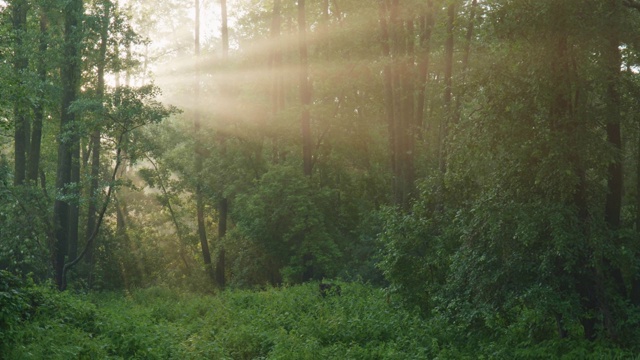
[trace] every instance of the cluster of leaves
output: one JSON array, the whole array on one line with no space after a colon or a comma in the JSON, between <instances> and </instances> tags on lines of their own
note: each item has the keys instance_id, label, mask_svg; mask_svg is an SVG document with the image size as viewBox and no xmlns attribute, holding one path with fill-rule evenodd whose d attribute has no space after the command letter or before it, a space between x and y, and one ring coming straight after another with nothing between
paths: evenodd
<instances>
[{"instance_id":1,"label":"cluster of leaves","mask_svg":"<svg viewBox=\"0 0 640 360\"><path fill-rule=\"evenodd\" d=\"M48 260L49 250L47 240L51 230L47 217L47 208L50 204L48 199L43 195L40 189L14 188L11 184L12 179L6 158L3 155L0 159L0 225L0 240L0 268L24 275L31 273L39 279L47 278L49 274Z\"/></svg>"},{"instance_id":2,"label":"cluster of leaves","mask_svg":"<svg viewBox=\"0 0 640 360\"><path fill-rule=\"evenodd\" d=\"M233 290L214 296L180 292L162 287L152 287L145 290L134 290L123 297L121 293L98 293L87 295L73 295L22 283L6 273L2 273L1 301L3 312L2 351L9 358L36 359L44 357L54 359L78 358L129 359L192 359L215 358L244 359L368 359L372 358L399 359L555 358L628 358L632 354L607 343L593 343L578 339L552 340L535 343L526 340L529 332L547 330L530 327L536 315L528 311L511 327L502 329L490 338L462 333L460 327L438 312L427 322L415 312L398 305L395 298L383 290L359 283L338 283L342 288L341 295L320 296L317 282L292 287L270 288L259 291Z\"/></svg>"},{"instance_id":3,"label":"cluster of leaves","mask_svg":"<svg viewBox=\"0 0 640 360\"><path fill-rule=\"evenodd\" d=\"M634 56L617 58L619 48L607 46L612 40L628 53L637 53L636 32L622 24L638 24L638 12L611 1L616 10L608 12L601 1L539 1L529 6L517 2L499 1L480 3L484 18L478 30L477 48L458 93L461 115L446 138L446 170L436 182L427 177L409 211L386 210L380 215L384 225L380 238L383 248L380 269L406 303L435 318L442 316L455 325L467 341L510 338L513 349L525 343L562 348L560 337L594 337L589 324L598 323L597 335L614 340L631 349L637 349L637 324L638 302L628 295L637 287L638 267L638 153L632 153L638 149L637 117L627 115L637 107L623 95L618 99L616 91L634 93L637 79ZM619 222L610 204L616 190L621 192L625 187L616 211L623 209ZM624 170L617 186L611 170L618 161ZM615 126L622 126L624 142L617 143L612 134ZM573 356L581 357L582 344ZM627 65L627 71L620 71L620 64ZM517 358L535 355L522 353Z\"/></svg>"}]
</instances>

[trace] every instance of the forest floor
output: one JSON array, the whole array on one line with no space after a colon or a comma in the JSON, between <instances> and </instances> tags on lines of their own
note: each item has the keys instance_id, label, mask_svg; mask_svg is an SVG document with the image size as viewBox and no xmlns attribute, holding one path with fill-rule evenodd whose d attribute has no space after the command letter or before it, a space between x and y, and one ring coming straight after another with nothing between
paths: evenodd
<instances>
[{"instance_id":1,"label":"forest floor","mask_svg":"<svg viewBox=\"0 0 640 360\"><path fill-rule=\"evenodd\" d=\"M28 298L31 305L24 308L18 320L12 324L7 309L22 307L17 298L0 300L6 306L0 312L0 358L9 359L395 359L569 358L627 359L634 356L620 349L577 340L557 341L535 344L509 344L502 338L486 339L480 342L455 331L455 324L438 326L436 321L423 319L415 312L406 310L382 289L359 283L340 283L342 293L321 297L317 282L303 285L259 290L229 290L217 295L186 293L162 287L156 287L121 293L94 293L86 294L60 293L38 287L30 290Z\"/></svg>"}]
</instances>

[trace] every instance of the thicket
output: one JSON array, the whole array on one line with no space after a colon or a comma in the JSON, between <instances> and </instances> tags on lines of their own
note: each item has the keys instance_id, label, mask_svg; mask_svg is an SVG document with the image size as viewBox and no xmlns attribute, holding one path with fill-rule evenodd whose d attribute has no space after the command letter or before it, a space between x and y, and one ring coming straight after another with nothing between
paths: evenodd
<instances>
[{"instance_id":1,"label":"thicket","mask_svg":"<svg viewBox=\"0 0 640 360\"><path fill-rule=\"evenodd\" d=\"M51 287L39 286L21 280L6 272L0 272L0 352L5 359L254 359L511 359L565 358L596 359L632 359L635 349L623 350L610 343L587 341L578 337L563 339L549 337L547 332L554 324L532 324L535 314L527 312L510 327L495 326L493 335L468 333L460 324L439 313L425 320L419 313L402 306L385 290L356 282L339 284L342 288L341 295L322 297L315 282L302 285L258 290L231 290L217 295L185 292L164 287L154 287L127 292L81 293L59 292Z\"/></svg>"}]
</instances>

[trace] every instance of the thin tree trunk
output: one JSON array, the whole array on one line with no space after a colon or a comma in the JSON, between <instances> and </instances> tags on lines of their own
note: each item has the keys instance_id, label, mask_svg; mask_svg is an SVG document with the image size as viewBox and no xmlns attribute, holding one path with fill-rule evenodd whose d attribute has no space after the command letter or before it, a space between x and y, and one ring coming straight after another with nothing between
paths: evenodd
<instances>
[{"instance_id":1,"label":"thin tree trunk","mask_svg":"<svg viewBox=\"0 0 640 360\"><path fill-rule=\"evenodd\" d=\"M226 267L225 252L223 241L227 231L228 209L228 200L223 194L218 204L218 240L220 243L216 265L215 274L217 283L220 289L224 289L226 285L226 280L225 271ZM222 53L223 61L226 65L228 61L229 51L228 17L227 10L227 0L221 0L221 17ZM228 84L224 84L223 89L223 95L228 96ZM226 147L225 139L222 139L222 146ZM225 148L222 153L226 153Z\"/></svg>"},{"instance_id":2,"label":"thin tree trunk","mask_svg":"<svg viewBox=\"0 0 640 360\"><path fill-rule=\"evenodd\" d=\"M38 102L34 108L34 117L31 142L30 143L29 157L27 173L27 180L31 183L37 185L41 151L42 129L44 117L45 103L45 92L41 89L38 93ZM48 22L44 10L41 10L40 17L39 52L39 59L37 65L38 80L41 84L45 84L47 79L47 68L46 55L48 47Z\"/></svg>"},{"instance_id":3,"label":"thin tree trunk","mask_svg":"<svg viewBox=\"0 0 640 360\"><path fill-rule=\"evenodd\" d=\"M195 71L195 84L194 88L195 92L194 101L194 136L196 137L195 150L195 166L196 186L195 190L198 236L199 237L205 270L212 282L215 282L215 275L211 259L211 255L207 238L204 216L204 203L201 177L203 176L202 172L203 168L203 158L202 141L200 137L201 124L200 121L200 103L199 99L200 95L200 75L199 71L200 51L200 0L195 0L195 38L194 47L196 60Z\"/></svg>"},{"instance_id":4,"label":"thin tree trunk","mask_svg":"<svg viewBox=\"0 0 640 360\"><path fill-rule=\"evenodd\" d=\"M87 253L88 249L92 247L101 225L115 187L115 181L119 172L122 161L122 150L121 146L124 137L123 133L117 141L116 162L110 180L110 186L109 186L101 209L97 219L96 226L87 241L83 250L77 257L68 263L64 264L61 271L59 288L61 291L66 289L66 275L68 271L80 262ZM125 283L126 281L126 275L125 277ZM123 268L123 273L125 272Z\"/></svg>"},{"instance_id":5,"label":"thin tree trunk","mask_svg":"<svg viewBox=\"0 0 640 360\"><path fill-rule=\"evenodd\" d=\"M444 80L445 88L443 100L444 104L445 112L440 128L439 146L440 148L440 157L439 162L440 170L442 174L446 173L447 163L447 139L450 125L453 113L452 102L452 84L453 62L454 36L453 32L455 21L455 4L449 4L447 12L447 22L446 31L447 35L445 43L445 59Z\"/></svg>"},{"instance_id":6,"label":"thin tree trunk","mask_svg":"<svg viewBox=\"0 0 640 360\"><path fill-rule=\"evenodd\" d=\"M429 70L431 46L431 37L434 21L434 12L433 0L427 0L427 10L426 14L422 16L420 25L422 32L420 39L420 45L422 52L418 66L418 89L416 101L415 126L419 137L422 137L424 130L424 111L426 94L427 78Z\"/></svg>"},{"instance_id":7,"label":"thin tree trunk","mask_svg":"<svg viewBox=\"0 0 640 360\"><path fill-rule=\"evenodd\" d=\"M400 129L402 139L400 153L402 157L401 161L402 165L400 176L401 183L400 186L399 205L405 210L409 209L411 199L414 192L414 141L415 87L414 45L413 47L414 25L413 20L408 19L405 23L406 29L402 41L406 43L406 59L402 65L402 72L401 87L398 95L403 99Z\"/></svg>"},{"instance_id":8,"label":"thin tree trunk","mask_svg":"<svg viewBox=\"0 0 640 360\"><path fill-rule=\"evenodd\" d=\"M459 83L459 90L456 97L453 119L453 124L457 124L459 122L461 114L461 102L466 90L466 79L468 66L471 50L471 45L473 37L475 25L475 19L477 7L477 0L473 0L471 4L469 17L469 21L465 38L461 68L460 71L461 75L461 79Z\"/></svg>"},{"instance_id":9,"label":"thin tree trunk","mask_svg":"<svg viewBox=\"0 0 640 360\"><path fill-rule=\"evenodd\" d=\"M92 157L91 164L91 175L89 195L86 234L87 240L96 228L97 220L97 195L99 186L100 170L101 136L100 128L98 127L93 132L91 136L91 142L92 146L91 153ZM97 85L96 94L99 99L104 97L105 84L106 51L108 43L109 25L111 14L111 5L110 1L105 1L100 34L100 39L99 56L97 70ZM93 246L87 245L87 250L86 261L92 268L94 259L93 254ZM92 279L91 273L89 279Z\"/></svg>"},{"instance_id":10,"label":"thin tree trunk","mask_svg":"<svg viewBox=\"0 0 640 360\"><path fill-rule=\"evenodd\" d=\"M273 43L273 52L270 59L270 65L272 77L270 94L271 96L271 111L273 118L283 109L285 104L282 62L281 17L281 7L280 0L274 0L274 4L272 16L271 29L270 37ZM272 142L272 162L277 163L280 159L278 140L277 136L273 136L271 140Z\"/></svg>"},{"instance_id":11,"label":"thin tree trunk","mask_svg":"<svg viewBox=\"0 0 640 360\"><path fill-rule=\"evenodd\" d=\"M611 230L617 230L620 225L620 217L622 198L623 181L622 162L622 144L620 124L620 96L617 87L619 82L621 59L619 47L619 41L616 27L617 11L616 0L611 0L613 13L609 16L614 17L611 22L613 27L609 36L606 52L606 63L608 75L607 80L607 92L608 100L607 104L608 116L606 126L607 140L615 151L614 160L609 164L607 184L608 191L606 199L605 214L605 219Z\"/></svg>"},{"instance_id":12,"label":"thin tree trunk","mask_svg":"<svg viewBox=\"0 0 640 360\"><path fill-rule=\"evenodd\" d=\"M310 177L312 174L312 141L311 134L310 113L311 95L309 86L308 71L308 56L306 32L305 0L298 0L298 39L300 62L299 80L300 92L300 100L302 108L301 121L303 168L304 174Z\"/></svg>"},{"instance_id":13,"label":"thin tree trunk","mask_svg":"<svg viewBox=\"0 0 640 360\"><path fill-rule=\"evenodd\" d=\"M379 19L381 38L381 43L382 53L386 61L382 73L383 77L384 99L389 137L389 142L391 169L394 176L397 174L396 149L397 138L395 121L395 112L393 86L393 70L391 64L391 42L389 32L389 26L387 20L387 11L384 0L379 1ZM396 189L394 180L393 192L395 197Z\"/></svg>"},{"instance_id":14,"label":"thin tree trunk","mask_svg":"<svg viewBox=\"0 0 640 360\"><path fill-rule=\"evenodd\" d=\"M226 235L227 231L228 205L228 200L224 198L220 200L218 210L219 217L218 228L218 238L221 243ZM226 286L225 269L226 266L225 261L225 249L222 243L220 247L218 254L216 269L216 277L219 288L223 288Z\"/></svg>"},{"instance_id":15,"label":"thin tree trunk","mask_svg":"<svg viewBox=\"0 0 640 360\"><path fill-rule=\"evenodd\" d=\"M79 138L76 132L74 136L73 143L71 169L71 182L72 188L71 193L73 198L69 206L69 229L68 227L69 258L74 259L77 257L79 236L78 230L79 222L79 201L80 193L79 189L80 181L80 155Z\"/></svg>"},{"instance_id":16,"label":"thin tree trunk","mask_svg":"<svg viewBox=\"0 0 640 360\"><path fill-rule=\"evenodd\" d=\"M637 145L636 160L636 232L640 232L640 130L639 128L636 137ZM636 272L632 281L631 296L631 303L637 307L640 307L640 273ZM640 254L637 254L636 257L640 257Z\"/></svg>"},{"instance_id":17,"label":"thin tree trunk","mask_svg":"<svg viewBox=\"0 0 640 360\"><path fill-rule=\"evenodd\" d=\"M14 102L14 116L15 120L14 139L14 163L15 167L14 180L14 185L20 185L24 183L26 176L27 158L27 154L29 143L28 105L25 103L26 95L21 93L26 90L23 80L26 74L22 74L28 69L28 59L26 55L26 51L23 47L27 28L27 13L28 5L25 0L15 0L11 6L12 14L13 29L15 36L15 49L13 63L14 71L15 75L19 82L18 93Z\"/></svg>"},{"instance_id":18,"label":"thin tree trunk","mask_svg":"<svg viewBox=\"0 0 640 360\"><path fill-rule=\"evenodd\" d=\"M174 210L171 201L169 193L166 187L158 166L151 158L147 156L147 160L151 163L157 175L158 186L159 185L162 192L162 196L165 198L166 206L169 211L170 216L176 230L176 235L178 239L179 254L185 266L185 270L188 276L191 274L191 267L190 267L186 257L185 248L186 241L185 241L181 226L179 224L177 215Z\"/></svg>"}]
</instances>

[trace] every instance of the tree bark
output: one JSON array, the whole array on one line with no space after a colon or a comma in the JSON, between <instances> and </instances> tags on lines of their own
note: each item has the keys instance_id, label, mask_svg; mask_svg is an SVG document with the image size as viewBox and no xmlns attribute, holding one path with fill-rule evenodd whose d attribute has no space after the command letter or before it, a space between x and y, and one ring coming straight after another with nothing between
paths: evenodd
<instances>
[{"instance_id":1,"label":"tree bark","mask_svg":"<svg viewBox=\"0 0 640 360\"><path fill-rule=\"evenodd\" d=\"M228 200L224 198L220 200L218 210L219 217L218 228L218 240L222 242L227 232L228 204ZM223 289L226 285L225 268L226 270L225 257L225 249L222 243L219 250L217 262L216 267L216 280L219 287Z\"/></svg>"},{"instance_id":2,"label":"tree bark","mask_svg":"<svg viewBox=\"0 0 640 360\"><path fill-rule=\"evenodd\" d=\"M68 134L73 132L73 124L75 120L75 116L70 110L71 103L76 100L80 82L80 72L81 68L80 47L82 36L80 25L83 12L83 0L69 0L64 9L64 51L65 57L61 67L62 94L60 128L60 133L58 141L58 166L56 176L56 188L59 194L67 195L66 189L71 183L72 153L74 136ZM67 237L69 233L69 202L62 197L58 196L54 204L53 216L56 228L56 238L53 250L55 261L54 266L56 283L60 290L64 290L64 266L68 248Z\"/></svg>"},{"instance_id":3,"label":"tree bark","mask_svg":"<svg viewBox=\"0 0 640 360\"><path fill-rule=\"evenodd\" d=\"M640 232L640 129L638 129L638 134L636 140L637 144L636 157L636 204L636 232ZM631 296L631 303L637 307L640 307L640 273L636 272L632 281ZM640 257L640 254L636 254L636 258Z\"/></svg>"},{"instance_id":4,"label":"tree bark","mask_svg":"<svg viewBox=\"0 0 640 360\"><path fill-rule=\"evenodd\" d=\"M460 72L461 74L461 79L459 83L459 90L456 97L453 119L453 124L457 124L459 122L461 114L461 102L466 90L466 79L469 60L471 52L471 43L472 43L475 25L475 20L477 4L477 0L473 0L470 6L469 22L467 28L463 50L463 54Z\"/></svg>"},{"instance_id":5,"label":"tree bark","mask_svg":"<svg viewBox=\"0 0 640 360\"><path fill-rule=\"evenodd\" d=\"M13 63L15 77L19 84L14 102L14 120L15 124L14 135L14 163L15 167L14 178L14 185L20 185L24 183L26 177L27 155L29 138L28 107L25 100L27 95L23 92L26 90L23 80L28 67L28 60L24 46L24 38L26 34L27 26L27 13L28 5L26 0L15 0L11 6L11 12L15 42L15 47Z\"/></svg>"},{"instance_id":6,"label":"tree bark","mask_svg":"<svg viewBox=\"0 0 640 360\"><path fill-rule=\"evenodd\" d=\"M443 98L445 114L443 121L440 126L440 134L439 141L440 153L439 166L442 174L446 173L447 163L447 140L449 133L449 127L451 124L453 116L452 97L452 84L453 62L454 36L453 32L455 21L455 4L449 4L447 12L447 19L445 47L445 58L444 81L445 89Z\"/></svg>"},{"instance_id":7,"label":"tree bark","mask_svg":"<svg viewBox=\"0 0 640 360\"><path fill-rule=\"evenodd\" d=\"M424 129L424 114L426 91L430 61L431 43L431 36L434 23L434 11L433 0L427 0L427 12L421 18L420 25L422 33L421 32L420 39L421 55L418 64L418 87L416 103L415 120L415 125L418 136L422 136Z\"/></svg>"},{"instance_id":8,"label":"tree bark","mask_svg":"<svg viewBox=\"0 0 640 360\"><path fill-rule=\"evenodd\" d=\"M91 136L92 149L91 150L91 174L89 194L86 235L87 240L96 228L97 220L97 195L99 186L100 170L101 136L100 128L96 127ZM111 15L111 5L110 1L105 1L100 32L100 43L97 66L97 83L96 94L99 99L104 98L105 82L106 53L108 42L109 26ZM89 265L93 267L93 247L88 245L86 261Z\"/></svg>"},{"instance_id":9,"label":"tree bark","mask_svg":"<svg viewBox=\"0 0 640 360\"><path fill-rule=\"evenodd\" d=\"M29 154L27 174L27 181L36 185L38 180L39 166L41 151L42 130L44 117L46 95L43 89L38 90L38 102L34 108L34 115ZM37 67L38 79L41 85L45 85L47 78L47 68L46 55L48 48L48 22L46 14L44 10L40 10L40 20L39 49Z\"/></svg>"},{"instance_id":10,"label":"tree bark","mask_svg":"<svg viewBox=\"0 0 640 360\"><path fill-rule=\"evenodd\" d=\"M79 234L78 230L79 222L79 203L80 193L79 189L80 183L80 153L79 138L77 134L77 130L74 129L75 134L73 140L71 171L71 177L70 181L72 188L71 190L72 200L69 205L69 225L68 230L69 258L74 259L78 256L78 248Z\"/></svg>"},{"instance_id":11,"label":"tree bark","mask_svg":"<svg viewBox=\"0 0 640 360\"><path fill-rule=\"evenodd\" d=\"M424 91L424 83L420 80L416 83L416 77L426 76L426 70L425 63L421 61L420 71L425 70L425 74L416 73L415 62L414 34L415 30L413 18L409 17L401 18L402 10L399 0L394 0L387 3L380 1L379 6L379 20L382 44L382 52L386 60L383 70L383 80L385 107L389 133L389 139L393 180L392 191L394 204L405 211L409 209L414 190L414 148L417 114L425 108L420 108L417 102L424 101L424 92L416 98L416 89L419 95L422 88Z\"/></svg>"},{"instance_id":12,"label":"tree bark","mask_svg":"<svg viewBox=\"0 0 640 360\"><path fill-rule=\"evenodd\" d=\"M298 0L298 39L300 63L299 78L299 85L300 101L302 109L301 118L302 149L303 165L303 171L305 175L310 177L312 174L312 169L313 165L312 160L312 143L310 117L311 94L309 85L308 66L308 55L306 35L306 27L305 0Z\"/></svg>"},{"instance_id":13,"label":"tree bark","mask_svg":"<svg viewBox=\"0 0 640 360\"><path fill-rule=\"evenodd\" d=\"M218 205L218 240L220 243L215 271L216 281L220 289L224 289L226 285L226 278L225 273L226 269L225 250L223 243L223 240L226 235L227 230L228 212L228 200L222 193ZM224 64L228 63L229 51L229 38L228 25L227 2L226 0L221 0L221 23L222 27L221 31L222 39L222 54ZM223 95L228 96L228 88L227 84L224 84L223 91ZM222 140L222 147L226 146L224 138ZM226 150L224 148L222 152L226 154Z\"/></svg>"},{"instance_id":14,"label":"tree bark","mask_svg":"<svg viewBox=\"0 0 640 360\"><path fill-rule=\"evenodd\" d=\"M205 269L212 282L215 282L215 275L211 260L211 256L206 231L206 226L204 218L204 203L201 176L202 178L203 161L202 141L200 137L201 124L200 119L200 75L199 71L200 46L200 0L195 0L195 37L194 48L196 60L195 71L195 84L194 88L195 92L194 101L194 135L196 139L195 144L195 166L196 186L195 191L198 235L201 247Z\"/></svg>"},{"instance_id":15,"label":"tree bark","mask_svg":"<svg viewBox=\"0 0 640 360\"><path fill-rule=\"evenodd\" d=\"M387 11L384 0L379 1L379 19L381 39L381 44L382 54L385 60L382 74L383 78L384 98L386 116L389 135L389 140L390 160L392 172L395 176L397 172L396 155L396 149L397 137L396 133L393 86L393 70L391 64L391 42L389 32L389 26L387 20ZM393 191L395 195L395 184Z\"/></svg>"},{"instance_id":16,"label":"tree bark","mask_svg":"<svg viewBox=\"0 0 640 360\"><path fill-rule=\"evenodd\" d=\"M617 88L620 77L620 70L621 60L617 30L617 0L610 0L612 13L611 17L614 18L610 22L613 28L610 32L606 51L605 60L608 74L607 79L607 113L608 117L606 125L607 140L615 151L613 162L609 163L607 185L608 191L606 199L605 212L605 219L610 229L617 230L620 225L620 217L622 200L623 182L622 159L622 144L620 124L620 96Z\"/></svg>"}]
</instances>

